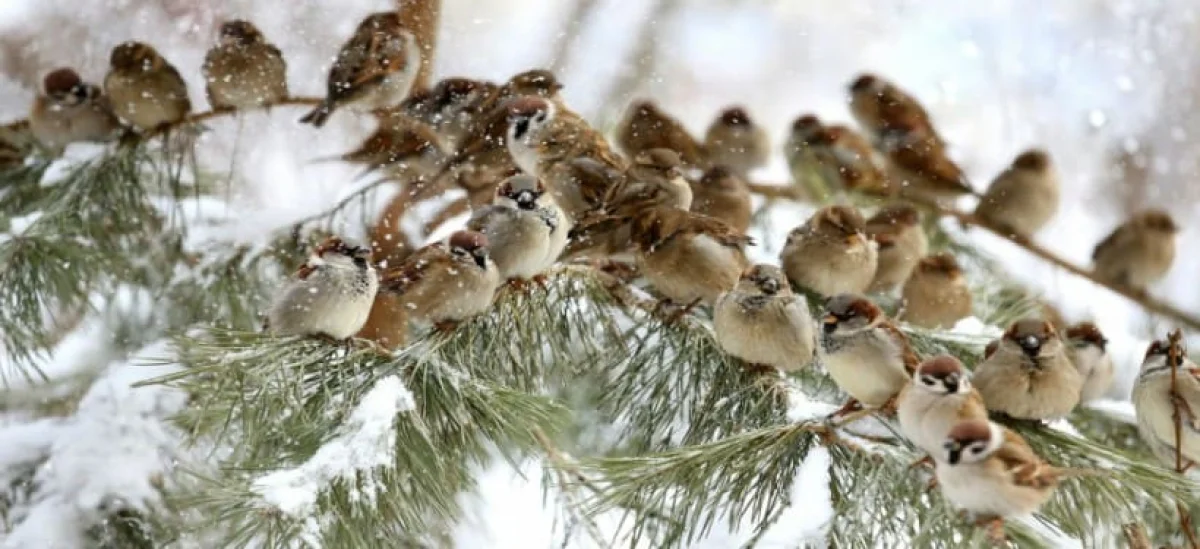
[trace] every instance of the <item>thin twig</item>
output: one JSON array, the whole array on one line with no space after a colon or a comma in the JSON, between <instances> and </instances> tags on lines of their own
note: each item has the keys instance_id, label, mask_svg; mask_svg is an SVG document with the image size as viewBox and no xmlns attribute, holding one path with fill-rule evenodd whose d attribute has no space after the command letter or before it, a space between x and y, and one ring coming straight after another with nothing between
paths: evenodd
<instances>
[{"instance_id":1,"label":"thin twig","mask_svg":"<svg viewBox=\"0 0 1200 549\"><path fill-rule=\"evenodd\" d=\"M177 122L165 125L145 134L143 138L148 139L181 126L197 124L210 119L233 115L244 111L235 109L220 109L191 114ZM279 106L314 106L320 104L322 98L310 97L290 97L276 102L267 104L262 107L267 109Z\"/></svg>"},{"instance_id":2,"label":"thin twig","mask_svg":"<svg viewBox=\"0 0 1200 549\"><path fill-rule=\"evenodd\" d=\"M1174 433L1175 471L1183 475L1186 470L1183 461L1181 444L1183 411L1181 407L1181 398L1177 390L1177 373L1178 367L1182 362L1181 331L1177 329L1168 336L1169 345L1167 358L1170 368L1170 397L1173 409L1172 414ZM1200 547L1197 543L1190 520L1190 514L1181 501L1176 501L1176 506L1179 517L1181 529L1185 536L1191 549L1196 549Z\"/></svg>"}]
</instances>

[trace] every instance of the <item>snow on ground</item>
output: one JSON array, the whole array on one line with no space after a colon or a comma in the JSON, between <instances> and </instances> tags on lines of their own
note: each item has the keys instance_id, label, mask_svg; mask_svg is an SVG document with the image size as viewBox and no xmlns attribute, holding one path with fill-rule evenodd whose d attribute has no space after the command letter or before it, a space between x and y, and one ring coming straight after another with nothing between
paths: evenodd
<instances>
[{"instance_id":1,"label":"snow on ground","mask_svg":"<svg viewBox=\"0 0 1200 549\"><path fill-rule=\"evenodd\" d=\"M716 110L730 103L744 103L781 144L790 120L807 111L838 122L850 120L841 92L855 73L869 69L895 79L925 101L978 189L1018 151L1033 144L1049 148L1060 168L1069 200L1038 240L1071 260L1086 265L1091 247L1119 221L1116 205L1099 199L1098 183L1106 169L1102 150L1148 126L1163 103L1166 75L1179 70L1177 37L1196 22L1196 9L1186 0L1159 3L1015 0L964 2L957 0L891 0L860 4L819 0L814 2L684 3L675 20L660 22L656 33L663 46L654 77L642 93L656 98L699 133ZM9 0L0 6L0 119L23 118L40 73L65 63L80 67L84 77L97 82L103 75L110 47L133 37L154 43L186 76L197 111L206 108L198 67L218 21L235 16L253 19L289 58L289 82L295 94L318 95L332 54L364 13L392 6L389 0L280 3L239 0L210 4L181 0ZM370 121L343 113L320 131L295 123L302 110L283 107L276 112L212 121L213 134L201 142L201 159L209 170L236 175L227 222L204 233L206 237L261 244L275 230L323 209L350 192L351 167L309 161L345 150L370 131ZM119 481L122 495L153 499L142 474L157 467L155 452L171 438L148 420L180 404L173 395L128 390L132 366L112 366L84 400L79 425L48 426L44 437L27 431L20 451L41 451L49 444L67 460L43 476L63 488L27 527L67 534L64 521L83 500L101 498ZM567 12L566 3L549 0L445 0L438 73L500 79L519 70L548 63L555 52L549 45ZM1113 396L1125 398L1149 335L1145 316L1124 299L1062 273L1006 243L975 230L970 237L1076 319L1093 318L1108 334L1120 372ZM554 546L553 514L542 505L539 465L529 462L518 474L503 464L484 471L482 493L472 501L477 517L455 533L463 547ZM588 22L563 77L566 99L585 113L598 113L610 78L623 69L624 55L650 3L598 0L600 11ZM1200 310L1200 286L1193 284L1200 257L1184 253L1167 281L1154 290L1187 309ZM44 365L56 376L78 371L80 359L95 355L93 326L86 324L62 342ZM757 228L756 260L772 260L788 230L808 214L804 206L780 205L770 226ZM787 513L769 538L783 545L816 532L827 517L808 509ZM824 490L822 453L816 452L799 476L795 492L810 498ZM1196 206L1152 196L1187 224L1181 241L1195 240L1199 226L1186 223ZM743 537L716 531L703 546L725 546ZM761 177L774 182L786 174L778 157ZM94 475L100 468L129 473L116 476ZM67 429L80 437L56 436L52 429ZM134 431L113 432L117 420Z\"/></svg>"}]
</instances>

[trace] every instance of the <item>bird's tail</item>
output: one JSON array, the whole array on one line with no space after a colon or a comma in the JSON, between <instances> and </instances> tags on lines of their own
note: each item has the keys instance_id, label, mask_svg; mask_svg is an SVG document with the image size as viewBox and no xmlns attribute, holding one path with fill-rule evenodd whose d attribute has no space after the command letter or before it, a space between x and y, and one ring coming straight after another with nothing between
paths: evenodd
<instances>
[{"instance_id":1,"label":"bird's tail","mask_svg":"<svg viewBox=\"0 0 1200 549\"><path fill-rule=\"evenodd\" d=\"M318 128L323 126L333 111L333 107L330 102L324 101L301 119L300 122L310 124Z\"/></svg>"}]
</instances>

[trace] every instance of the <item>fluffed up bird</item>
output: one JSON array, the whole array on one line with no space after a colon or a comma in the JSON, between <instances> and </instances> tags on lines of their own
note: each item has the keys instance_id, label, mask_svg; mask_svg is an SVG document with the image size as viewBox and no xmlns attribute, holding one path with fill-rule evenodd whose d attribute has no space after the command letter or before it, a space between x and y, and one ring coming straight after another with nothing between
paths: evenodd
<instances>
[{"instance_id":1,"label":"fluffed up bird","mask_svg":"<svg viewBox=\"0 0 1200 549\"><path fill-rule=\"evenodd\" d=\"M216 110L257 108L284 100L289 96L286 78L286 63L280 50L267 40L263 34L252 23L242 20L232 20L220 25L218 44L207 52L202 68L209 103Z\"/></svg>"},{"instance_id":2,"label":"fluffed up bird","mask_svg":"<svg viewBox=\"0 0 1200 549\"><path fill-rule=\"evenodd\" d=\"M745 108L738 106L733 106L721 111L705 132L704 148L711 163L715 165L725 165L744 178L750 171L767 165L770 154L770 140L765 130L751 119Z\"/></svg>"},{"instance_id":3,"label":"fluffed up bird","mask_svg":"<svg viewBox=\"0 0 1200 549\"><path fill-rule=\"evenodd\" d=\"M773 367L785 372L795 371L806 367L812 360L816 349L815 326L804 297L793 293L782 271L776 266L758 264L744 271L735 287L718 298L714 306L713 325L717 342L723 350L753 366Z\"/></svg>"},{"instance_id":4,"label":"fluffed up bird","mask_svg":"<svg viewBox=\"0 0 1200 549\"><path fill-rule=\"evenodd\" d=\"M367 319L373 305L379 285L377 272L370 262L370 248L349 245L338 238L330 238L317 246L312 255L300 268L292 281L287 284L276 298L268 313L266 328L275 334L290 335L323 336L336 340L348 339L361 329Z\"/></svg>"},{"instance_id":5,"label":"fluffed up bird","mask_svg":"<svg viewBox=\"0 0 1200 549\"><path fill-rule=\"evenodd\" d=\"M412 93L401 105L401 112L408 117L419 120L433 128L439 136L443 145L449 150L456 150L476 123L482 118L484 104L492 94L496 93L498 86L490 82L458 77L441 79L431 89Z\"/></svg>"},{"instance_id":6,"label":"fluffed up bird","mask_svg":"<svg viewBox=\"0 0 1200 549\"><path fill-rule=\"evenodd\" d=\"M906 337L880 308L864 296L851 293L837 294L826 301L822 319L821 358L830 376L839 387L849 395L850 399L836 414L845 414L863 406L887 409L895 405L895 399L911 378L920 362Z\"/></svg>"},{"instance_id":7,"label":"fluffed up bird","mask_svg":"<svg viewBox=\"0 0 1200 549\"><path fill-rule=\"evenodd\" d=\"M396 11L369 14L359 25L352 36L341 48L329 72L326 95L321 104L299 121L319 127L323 126L335 110L344 107L367 111L384 109L396 106L409 94L419 71L422 59L420 48L413 33L405 27Z\"/></svg>"},{"instance_id":8,"label":"fluffed up bird","mask_svg":"<svg viewBox=\"0 0 1200 549\"><path fill-rule=\"evenodd\" d=\"M721 220L730 225L737 232L745 233L749 228L753 212L751 194L744 180L728 168L718 165L710 168L691 184L692 194L691 211Z\"/></svg>"},{"instance_id":9,"label":"fluffed up bird","mask_svg":"<svg viewBox=\"0 0 1200 549\"><path fill-rule=\"evenodd\" d=\"M891 82L875 74L865 73L855 78L849 86L850 110L856 121L872 138L876 143L881 143L885 135L901 126L908 127L932 138L938 148L945 147L932 123L932 119L920 102Z\"/></svg>"},{"instance_id":10,"label":"fluffed up bird","mask_svg":"<svg viewBox=\"0 0 1200 549\"><path fill-rule=\"evenodd\" d=\"M1052 219L1058 208L1060 197L1060 186L1058 176L1047 153L1037 148L1022 153L1015 158L1010 166L995 178L976 206L975 216L985 223L1014 237L1027 240L1031 238Z\"/></svg>"},{"instance_id":11,"label":"fluffed up bird","mask_svg":"<svg viewBox=\"0 0 1200 549\"><path fill-rule=\"evenodd\" d=\"M973 381L983 396L989 410L1002 413L1014 418L1032 420L1048 420L1064 417L1074 409L1080 399L1083 378L1071 362L1065 345L1058 333L1050 323L1037 319L1026 319L1012 323L988 357L975 368Z\"/></svg>"},{"instance_id":12,"label":"fluffed up bird","mask_svg":"<svg viewBox=\"0 0 1200 549\"><path fill-rule=\"evenodd\" d=\"M651 100L639 100L630 105L626 114L617 127L615 141L620 150L629 158L634 158L639 154L654 148L663 148L672 150L678 153L684 165L690 168L703 168L709 164L704 148L686 129L683 124L663 111Z\"/></svg>"},{"instance_id":13,"label":"fluffed up bird","mask_svg":"<svg viewBox=\"0 0 1200 549\"><path fill-rule=\"evenodd\" d=\"M1200 392L1200 371L1181 346L1174 364L1170 362L1170 343L1165 340L1156 340L1148 347L1132 393L1132 400L1136 413L1139 433L1154 455L1165 465L1171 468L1176 468L1175 415L1179 414L1181 424L1179 452L1183 468L1188 469L1200 459ZM1178 396L1172 396L1172 365L1175 369L1175 391Z\"/></svg>"},{"instance_id":14,"label":"fluffed up bird","mask_svg":"<svg viewBox=\"0 0 1200 549\"><path fill-rule=\"evenodd\" d=\"M875 196L892 196L897 190L890 182L880 160L868 141L861 135L847 127L839 125L825 126L814 115L805 115L794 121L785 153L794 183L804 186L810 196L818 200L826 200L838 193L849 191Z\"/></svg>"},{"instance_id":15,"label":"fluffed up bird","mask_svg":"<svg viewBox=\"0 0 1200 549\"><path fill-rule=\"evenodd\" d=\"M520 174L508 178L498 186L496 196L492 204L475 212L467 223L467 229L483 234L488 239L491 259L495 262L501 279L523 281L539 277L552 265L566 246L569 221L541 182L535 176Z\"/></svg>"},{"instance_id":16,"label":"fluffed up bird","mask_svg":"<svg viewBox=\"0 0 1200 549\"><path fill-rule=\"evenodd\" d=\"M752 239L734 230L721 221L676 208L656 207L640 211L632 220L631 237L636 247L636 258L640 271L657 291L675 304L691 305L695 303L712 304L721 294L735 287L742 271L748 266L744 251L745 247L754 244Z\"/></svg>"},{"instance_id":17,"label":"fluffed up bird","mask_svg":"<svg viewBox=\"0 0 1200 549\"><path fill-rule=\"evenodd\" d=\"M1144 292L1146 287L1162 279L1169 271L1176 255L1176 236L1180 228L1166 211L1151 209L1136 213L1099 243L1093 249L1094 274L1102 280L1138 292Z\"/></svg>"},{"instance_id":18,"label":"fluffed up bird","mask_svg":"<svg viewBox=\"0 0 1200 549\"><path fill-rule=\"evenodd\" d=\"M34 100L29 117L30 131L36 140L54 154L60 154L63 148L70 143L90 141L105 141L112 138L120 127L120 123L112 112L109 102L97 86L83 82L78 74L71 68L60 68L46 74L43 80L43 91Z\"/></svg>"},{"instance_id":19,"label":"fluffed up bird","mask_svg":"<svg viewBox=\"0 0 1200 549\"><path fill-rule=\"evenodd\" d=\"M980 524L989 523L991 537L997 542L1004 541L1003 526L1005 519L1020 517L1034 512L1049 499L1062 478L1079 474L1076 470L1062 469L1051 465L1038 456L1020 435L998 424L985 420L968 420L955 425L946 438L944 448L936 460L936 474L942 493L953 506L977 515Z\"/></svg>"},{"instance_id":20,"label":"fluffed up bird","mask_svg":"<svg viewBox=\"0 0 1200 549\"><path fill-rule=\"evenodd\" d=\"M474 231L457 231L446 240L428 245L416 251L400 265L383 272L380 290L400 295L400 302L408 311L410 321L419 324L431 323L441 331L451 330L459 322L485 312L491 305L495 292L501 284L499 271L489 255L489 243L486 236Z\"/></svg>"},{"instance_id":21,"label":"fluffed up bird","mask_svg":"<svg viewBox=\"0 0 1200 549\"><path fill-rule=\"evenodd\" d=\"M936 135L923 130L913 121L901 119L890 124L888 129L881 137L880 148L888 162L890 183L898 189L900 195L914 199L933 202L944 207L952 206L953 200L964 195L979 195L969 184L964 172L950 157L945 147Z\"/></svg>"},{"instance_id":22,"label":"fluffed up bird","mask_svg":"<svg viewBox=\"0 0 1200 549\"><path fill-rule=\"evenodd\" d=\"M946 439L953 427L964 420L988 420L987 411L982 397L970 382L970 375L958 359L947 355L940 355L924 361L917 368L910 381L901 392L897 400L897 417L901 431L910 442L936 459L942 455Z\"/></svg>"},{"instance_id":23,"label":"fluffed up bird","mask_svg":"<svg viewBox=\"0 0 1200 549\"><path fill-rule=\"evenodd\" d=\"M879 209L866 223L864 232L876 242L878 247L877 270L867 291L876 292L891 292L908 280L911 273L928 251L928 241L922 226L919 212L911 206L904 204L892 204Z\"/></svg>"},{"instance_id":24,"label":"fluffed up bird","mask_svg":"<svg viewBox=\"0 0 1200 549\"><path fill-rule=\"evenodd\" d=\"M104 88L115 114L123 120L142 132L147 132L181 121L192 111L186 84L175 67L162 58L154 48L144 43L131 41L120 44L112 50L110 58L110 69L104 80Z\"/></svg>"},{"instance_id":25,"label":"fluffed up bird","mask_svg":"<svg viewBox=\"0 0 1200 549\"><path fill-rule=\"evenodd\" d=\"M377 128L357 149L331 158L320 159L316 161L335 159L364 166L364 174L376 170L382 170L389 176L406 184L417 178L433 175L446 160L447 156L435 131L421 121L402 116L381 117Z\"/></svg>"},{"instance_id":26,"label":"fluffed up bird","mask_svg":"<svg viewBox=\"0 0 1200 549\"><path fill-rule=\"evenodd\" d=\"M781 264L791 283L821 296L826 297L846 292L857 293L865 291L875 276L877 265L877 245L864 234L865 223L860 213L852 206L834 205L823 208L812 215L808 221L792 230L789 234L780 256Z\"/></svg>"},{"instance_id":27,"label":"fluffed up bird","mask_svg":"<svg viewBox=\"0 0 1200 549\"><path fill-rule=\"evenodd\" d=\"M1111 355L1107 351L1108 341L1098 327L1093 322L1083 322L1072 326L1066 330L1067 340L1070 346L1069 350L1072 362L1084 380L1081 391L1081 404L1104 396L1112 385L1114 377L1114 366Z\"/></svg>"},{"instance_id":28,"label":"fluffed up bird","mask_svg":"<svg viewBox=\"0 0 1200 549\"><path fill-rule=\"evenodd\" d=\"M973 298L965 276L954 257L950 253L942 252L923 258L917 265L905 283L902 290L903 308L902 320L918 326L928 328L951 328L959 321L971 315L973 304Z\"/></svg>"}]
</instances>

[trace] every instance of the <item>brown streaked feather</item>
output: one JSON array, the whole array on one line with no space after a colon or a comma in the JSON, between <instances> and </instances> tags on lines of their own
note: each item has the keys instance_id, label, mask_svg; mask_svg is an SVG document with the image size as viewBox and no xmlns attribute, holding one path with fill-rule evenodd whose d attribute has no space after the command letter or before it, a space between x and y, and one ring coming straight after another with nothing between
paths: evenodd
<instances>
[{"instance_id":1,"label":"brown streaked feather","mask_svg":"<svg viewBox=\"0 0 1200 549\"><path fill-rule=\"evenodd\" d=\"M385 271L382 275L380 289L402 294L406 292L412 285L422 280L432 266L446 260L448 250L443 242L436 242L417 250L402 263Z\"/></svg>"},{"instance_id":2,"label":"brown streaked feather","mask_svg":"<svg viewBox=\"0 0 1200 549\"><path fill-rule=\"evenodd\" d=\"M924 271L941 273L950 276L957 274L961 274L961 269L953 255L946 252L935 253L920 260L918 264L917 268Z\"/></svg>"},{"instance_id":3,"label":"brown streaked feather","mask_svg":"<svg viewBox=\"0 0 1200 549\"><path fill-rule=\"evenodd\" d=\"M1081 322L1067 329L1066 334L1069 339L1075 339L1085 341L1097 346L1102 350L1106 349L1107 341L1103 334L1095 324L1091 322Z\"/></svg>"},{"instance_id":4,"label":"brown streaked feather","mask_svg":"<svg viewBox=\"0 0 1200 549\"><path fill-rule=\"evenodd\" d=\"M998 340L993 340L986 345L984 351L984 358L986 359L991 357L998 349L1000 341Z\"/></svg>"},{"instance_id":5,"label":"brown streaked feather","mask_svg":"<svg viewBox=\"0 0 1200 549\"><path fill-rule=\"evenodd\" d=\"M297 279L304 280L317 270L316 266L306 262L296 271L295 276Z\"/></svg>"},{"instance_id":6,"label":"brown streaked feather","mask_svg":"<svg viewBox=\"0 0 1200 549\"><path fill-rule=\"evenodd\" d=\"M712 238L724 246L740 248L754 244L753 239L743 234L738 233L723 221L707 216L673 208L657 207L642 212L633 219L632 232L633 237L640 247L647 249L658 246L672 239L682 236L703 234Z\"/></svg>"},{"instance_id":7,"label":"brown streaked feather","mask_svg":"<svg viewBox=\"0 0 1200 549\"><path fill-rule=\"evenodd\" d=\"M905 370L910 376L915 373L921 363L920 359L913 349L906 334L890 321L881 323L880 328L889 333L901 348L901 355Z\"/></svg>"}]
</instances>

